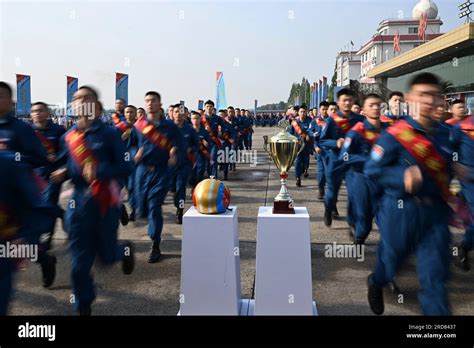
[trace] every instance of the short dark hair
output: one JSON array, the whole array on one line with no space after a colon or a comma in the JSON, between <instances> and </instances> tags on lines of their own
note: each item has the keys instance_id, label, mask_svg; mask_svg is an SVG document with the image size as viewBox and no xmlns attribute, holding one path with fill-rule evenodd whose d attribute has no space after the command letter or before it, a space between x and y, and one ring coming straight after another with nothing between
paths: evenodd
<instances>
[{"instance_id":1,"label":"short dark hair","mask_svg":"<svg viewBox=\"0 0 474 348\"><path fill-rule=\"evenodd\" d=\"M333 101L334 102L330 102L329 105L330 106L334 106L338 107L337 103Z\"/></svg>"},{"instance_id":2,"label":"short dark hair","mask_svg":"<svg viewBox=\"0 0 474 348\"><path fill-rule=\"evenodd\" d=\"M212 105L214 108L215 105L213 101L211 100L207 100L204 105Z\"/></svg>"},{"instance_id":3,"label":"short dark hair","mask_svg":"<svg viewBox=\"0 0 474 348\"><path fill-rule=\"evenodd\" d=\"M329 107L330 104L328 103L330 102L324 101L319 104L320 109L322 106L327 107Z\"/></svg>"},{"instance_id":4,"label":"short dark hair","mask_svg":"<svg viewBox=\"0 0 474 348\"><path fill-rule=\"evenodd\" d=\"M140 107L136 109L138 110L137 111L143 110L141 111L145 112L145 109L141 107Z\"/></svg>"},{"instance_id":5,"label":"short dark hair","mask_svg":"<svg viewBox=\"0 0 474 348\"><path fill-rule=\"evenodd\" d=\"M136 110L138 109L133 105L128 105L124 108L132 108Z\"/></svg>"},{"instance_id":6,"label":"short dark hair","mask_svg":"<svg viewBox=\"0 0 474 348\"><path fill-rule=\"evenodd\" d=\"M345 88L341 89L341 90L337 92L337 98L338 100L341 96L345 95L349 96L354 97L354 93L348 88Z\"/></svg>"},{"instance_id":7,"label":"short dark hair","mask_svg":"<svg viewBox=\"0 0 474 348\"><path fill-rule=\"evenodd\" d=\"M195 115L199 117L200 119L201 115L199 112L195 111L191 111L191 116Z\"/></svg>"},{"instance_id":8,"label":"short dark hair","mask_svg":"<svg viewBox=\"0 0 474 348\"><path fill-rule=\"evenodd\" d=\"M422 84L435 85L440 88L441 88L441 83L439 78L434 74L425 72L426 73L421 73L417 75L410 80L409 87L411 88L416 85Z\"/></svg>"},{"instance_id":9,"label":"short dark hair","mask_svg":"<svg viewBox=\"0 0 474 348\"><path fill-rule=\"evenodd\" d=\"M395 96L397 96L403 98L404 98L404 94L402 92L398 91L394 91L390 93L389 98L390 99Z\"/></svg>"},{"instance_id":10,"label":"short dark hair","mask_svg":"<svg viewBox=\"0 0 474 348\"><path fill-rule=\"evenodd\" d=\"M34 103L30 106L33 107L39 105L43 107L47 110L49 110L49 109L48 105L45 102L39 101Z\"/></svg>"},{"instance_id":11,"label":"short dark hair","mask_svg":"<svg viewBox=\"0 0 474 348\"><path fill-rule=\"evenodd\" d=\"M119 100L123 102L123 103L127 103L126 102L124 98L119 98L121 97L115 99L117 100L115 101Z\"/></svg>"},{"instance_id":12,"label":"short dark hair","mask_svg":"<svg viewBox=\"0 0 474 348\"><path fill-rule=\"evenodd\" d=\"M145 95L145 97L149 96L149 95L157 97L160 101L161 103L161 96L158 92L154 91L148 91Z\"/></svg>"},{"instance_id":13,"label":"short dark hair","mask_svg":"<svg viewBox=\"0 0 474 348\"><path fill-rule=\"evenodd\" d=\"M451 104L452 106L458 104L465 104L465 102L463 100L459 99L455 99L455 100L451 102Z\"/></svg>"},{"instance_id":14,"label":"short dark hair","mask_svg":"<svg viewBox=\"0 0 474 348\"><path fill-rule=\"evenodd\" d=\"M13 94L13 91L9 84L5 83L7 82L0 81L0 88L3 89L7 90L7 92L10 98L12 98Z\"/></svg>"},{"instance_id":15,"label":"short dark hair","mask_svg":"<svg viewBox=\"0 0 474 348\"><path fill-rule=\"evenodd\" d=\"M235 110L239 110L240 112L240 108L235 108Z\"/></svg>"},{"instance_id":16,"label":"short dark hair","mask_svg":"<svg viewBox=\"0 0 474 348\"><path fill-rule=\"evenodd\" d=\"M234 110L234 107L232 106L227 107L228 111L229 109Z\"/></svg>"},{"instance_id":17,"label":"short dark hair","mask_svg":"<svg viewBox=\"0 0 474 348\"><path fill-rule=\"evenodd\" d=\"M94 88L88 85L84 85L80 87L79 86L78 90L86 89L94 96L96 100L99 100L99 95L98 91Z\"/></svg>"},{"instance_id":18,"label":"short dark hair","mask_svg":"<svg viewBox=\"0 0 474 348\"><path fill-rule=\"evenodd\" d=\"M301 109L307 110L307 108L306 104L303 104L298 108Z\"/></svg>"},{"instance_id":19,"label":"short dark hair","mask_svg":"<svg viewBox=\"0 0 474 348\"><path fill-rule=\"evenodd\" d=\"M378 94L374 93L369 93L371 94L368 94L364 97L363 102L362 104L364 105L367 100L370 99L378 99L382 100L382 99Z\"/></svg>"},{"instance_id":20,"label":"short dark hair","mask_svg":"<svg viewBox=\"0 0 474 348\"><path fill-rule=\"evenodd\" d=\"M223 109L221 109L217 112L221 113L219 112L226 113L227 113L227 111Z\"/></svg>"},{"instance_id":21,"label":"short dark hair","mask_svg":"<svg viewBox=\"0 0 474 348\"><path fill-rule=\"evenodd\" d=\"M358 101L354 101L353 105L357 105L357 106L361 107L361 105Z\"/></svg>"}]
</instances>

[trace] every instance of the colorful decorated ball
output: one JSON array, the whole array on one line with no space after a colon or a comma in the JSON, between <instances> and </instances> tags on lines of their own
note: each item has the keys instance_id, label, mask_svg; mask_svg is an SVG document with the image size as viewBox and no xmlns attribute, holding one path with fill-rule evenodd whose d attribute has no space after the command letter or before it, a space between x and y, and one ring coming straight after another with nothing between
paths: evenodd
<instances>
[{"instance_id":1,"label":"colorful decorated ball","mask_svg":"<svg viewBox=\"0 0 474 348\"><path fill-rule=\"evenodd\" d=\"M230 191L224 183L214 178L202 180L195 188L193 194L193 203L197 210L199 212L203 214L218 214L226 212L227 209L230 203Z\"/></svg>"}]
</instances>

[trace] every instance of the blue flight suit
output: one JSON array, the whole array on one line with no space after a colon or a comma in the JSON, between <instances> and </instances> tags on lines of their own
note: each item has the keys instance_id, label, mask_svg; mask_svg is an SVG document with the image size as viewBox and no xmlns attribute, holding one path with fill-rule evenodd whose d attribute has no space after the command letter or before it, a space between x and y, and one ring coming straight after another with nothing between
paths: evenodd
<instances>
[{"instance_id":1,"label":"blue flight suit","mask_svg":"<svg viewBox=\"0 0 474 348\"><path fill-rule=\"evenodd\" d=\"M218 150L223 147L219 140L218 127L223 125L223 120L217 115L214 114L210 116L205 114L205 116L216 138L219 145L214 142L210 136L211 142L209 143L210 147L210 154L212 159L214 163L212 165L209 161L208 166L208 174L215 177L217 180L218 176L217 163ZM201 121L201 127L205 127L204 126Z\"/></svg>"},{"instance_id":2,"label":"blue flight suit","mask_svg":"<svg viewBox=\"0 0 474 348\"><path fill-rule=\"evenodd\" d=\"M363 171L365 163L369 161L372 144L365 139L355 130L351 129L347 134L339 156L341 170L345 173L352 171L352 180L348 185L349 201L351 201L351 206L354 219L355 235L356 242L364 242L368 236L372 228L372 221L374 216L379 193L377 192L373 183L364 176ZM364 118L364 129L379 134L385 130L390 124L381 122L379 131Z\"/></svg>"},{"instance_id":3,"label":"blue flight suit","mask_svg":"<svg viewBox=\"0 0 474 348\"><path fill-rule=\"evenodd\" d=\"M459 163L465 166L469 169L469 174L467 180L461 182L461 193L465 199L472 217L474 217L474 139L467 134L466 131L462 130L459 123L451 128L453 137L454 151L458 153ZM470 249L474 249L474 222L466 228L463 240L463 244ZM470 122L470 129L474 130L474 117L470 115L468 119Z\"/></svg>"},{"instance_id":4,"label":"blue flight suit","mask_svg":"<svg viewBox=\"0 0 474 348\"><path fill-rule=\"evenodd\" d=\"M5 245L7 241L12 241L18 239L24 239L27 244L37 244L41 234L51 231L57 214L56 207L47 204L41 198L41 193L31 178L31 169L26 163L15 161L14 155L5 150L0 152L0 244ZM16 268L16 260L4 257L0 257L0 316L6 315L8 304L13 288L13 274Z\"/></svg>"},{"instance_id":5,"label":"blue flight suit","mask_svg":"<svg viewBox=\"0 0 474 348\"><path fill-rule=\"evenodd\" d=\"M240 137L239 133L240 131L240 121L238 117L235 117L231 119L231 123L232 129L233 127L232 134L233 144L231 145L231 149L237 153L239 149ZM235 164L236 166L235 162L233 165L235 171Z\"/></svg>"},{"instance_id":6,"label":"blue flight suit","mask_svg":"<svg viewBox=\"0 0 474 348\"><path fill-rule=\"evenodd\" d=\"M134 211L138 209L137 196L136 198L135 190L137 185L140 185L140 183L136 183L136 169L137 167L134 162L134 158L138 150L138 137L136 128L132 127L130 132L130 136L128 138L126 142L126 151L129 155L129 159L132 166L132 171L128 178L127 182L128 200L131 208Z\"/></svg>"},{"instance_id":7,"label":"blue flight suit","mask_svg":"<svg viewBox=\"0 0 474 348\"><path fill-rule=\"evenodd\" d=\"M340 150L337 146L337 140L341 138L345 138L345 134L343 130L338 127L332 117L328 117L322 130L319 140L320 147L324 152L324 158L323 156L327 188L324 199L325 208L333 212L336 208L338 192L343 180L343 175L333 175L334 170L338 164L338 159ZM358 114L351 113L351 114L348 118L351 129L357 122L363 121L364 117ZM348 202L348 221L351 225L353 222L353 216L351 216L350 202ZM350 185L351 173L346 176L346 185ZM345 117L339 110L336 114L340 117Z\"/></svg>"},{"instance_id":8,"label":"blue flight suit","mask_svg":"<svg viewBox=\"0 0 474 348\"><path fill-rule=\"evenodd\" d=\"M59 197L61 189L61 184L56 184L49 180L49 175L58 168L54 161L49 163L49 165L43 166L34 170L43 179L48 182L48 186L43 193L43 197L45 201L50 203L54 205L58 204ZM49 120L44 128L40 129L33 125L36 132L39 132L51 142L54 146L54 157L57 158L59 150L61 136L62 137L66 132L65 128L54 123L50 120Z\"/></svg>"},{"instance_id":9,"label":"blue flight suit","mask_svg":"<svg viewBox=\"0 0 474 348\"><path fill-rule=\"evenodd\" d=\"M175 207L183 210L186 196L186 186L193 170L194 163L192 162L192 158L197 159L197 154L199 147L199 139L197 134L193 127L188 123L184 121L182 127L178 127L182 135L182 143L180 147L181 151L183 151L181 163L179 163L174 173L171 181L171 185L175 190L174 203Z\"/></svg>"},{"instance_id":10,"label":"blue flight suit","mask_svg":"<svg viewBox=\"0 0 474 348\"><path fill-rule=\"evenodd\" d=\"M35 173L41 177L47 183L47 187L42 193L42 197L44 201L59 208L58 203L61 190L61 183L55 183L49 179L49 175L59 167L56 160L58 156L60 145L60 139L66 132L65 128L52 122L53 121L49 120L44 128L40 129L33 125L34 131L41 133L42 136L48 139L54 148L52 155L54 155L54 160L49 160L49 165L34 169ZM51 240L54 234L54 227L49 233L48 240L42 246L42 252L48 250L50 246ZM40 257L43 258L44 254Z\"/></svg>"},{"instance_id":11,"label":"blue flight suit","mask_svg":"<svg viewBox=\"0 0 474 348\"><path fill-rule=\"evenodd\" d=\"M200 150L200 144L198 144L198 152L196 158L196 164L193 169L192 174L190 179L190 183L193 188L201 181L204 179L204 174L206 170L208 160ZM208 143L208 147L210 146L211 140L207 131L201 126L198 130L194 129L195 132L198 138L199 143L205 141ZM208 149L209 152L209 147Z\"/></svg>"},{"instance_id":12,"label":"blue flight suit","mask_svg":"<svg viewBox=\"0 0 474 348\"><path fill-rule=\"evenodd\" d=\"M47 159L47 153L31 126L15 117L13 113L9 113L6 117L0 118L0 150L9 150L12 157L15 157L16 160L30 165L30 168L37 168L51 164Z\"/></svg>"},{"instance_id":13,"label":"blue flight suit","mask_svg":"<svg viewBox=\"0 0 474 348\"><path fill-rule=\"evenodd\" d=\"M320 150L319 155L315 150L315 154L317 165L317 180L318 188L320 192L324 192L326 183L324 163L324 156L323 149L319 145L320 136L324 125L319 125L317 121L325 123L325 120L323 120L321 115L318 115L317 119L313 120L310 125L310 128L314 135L315 149L319 146Z\"/></svg>"},{"instance_id":14,"label":"blue flight suit","mask_svg":"<svg viewBox=\"0 0 474 348\"><path fill-rule=\"evenodd\" d=\"M151 240L158 244L160 243L163 226L162 205L163 204L170 186L170 182L176 166L171 167L167 165L170 158L168 150L157 146L151 142L137 129L138 141L138 147L144 149L143 156L136 169L135 191L138 207L138 211L141 217L148 217L148 234ZM171 148L177 146L177 166L182 160L182 155L180 146L183 142L181 133L178 127L171 120L166 120L163 116L154 126L159 133L169 139ZM147 119L144 120L149 124L153 124Z\"/></svg>"},{"instance_id":15,"label":"blue flight suit","mask_svg":"<svg viewBox=\"0 0 474 348\"><path fill-rule=\"evenodd\" d=\"M72 285L75 296L74 309L79 310L89 308L96 296L92 277L90 271L97 254L104 264L110 264L122 260L125 255L124 245L117 242L117 235L120 213L120 182L124 182L131 171L130 162L125 159L125 146L114 126L109 126L96 119L84 133L86 142L98 163L96 171L96 179L115 184L115 188L118 204L108 207L105 214L101 214L101 204L91 195L90 186L83 176L82 170L74 161L65 140L69 133L78 129L76 125L61 139L61 153L57 161L64 162L67 169L67 174L74 186L74 190L66 212L66 229L69 239L69 248L72 260L71 271Z\"/></svg>"},{"instance_id":16,"label":"blue flight suit","mask_svg":"<svg viewBox=\"0 0 474 348\"><path fill-rule=\"evenodd\" d=\"M251 150L252 150L253 138L253 126L255 125L255 121L253 117L248 117L249 119L249 126L250 126L248 134L248 149Z\"/></svg>"},{"instance_id":17,"label":"blue flight suit","mask_svg":"<svg viewBox=\"0 0 474 348\"><path fill-rule=\"evenodd\" d=\"M296 178L302 177L301 176L305 170L305 166L309 163L309 158L311 153L313 149L312 150L313 145L309 142L305 144L303 151L300 148L298 156L296 160L295 170L295 174ZM312 140L314 136L310 126L312 119L307 116L301 122L299 118L295 118L296 121L301 128L303 132L307 133ZM288 132L296 137L301 141L304 142L304 141L292 125Z\"/></svg>"},{"instance_id":18,"label":"blue flight suit","mask_svg":"<svg viewBox=\"0 0 474 348\"><path fill-rule=\"evenodd\" d=\"M449 276L450 256L450 232L448 228L448 206L441 196L439 189L430 175L402 145L389 132L384 132L372 149L370 159L366 164L364 171L367 176L377 187L377 191L383 192L378 208L377 215L381 238L378 247L376 266L372 278L372 284L382 288L390 282L411 252L416 252L418 278L421 286L419 297L424 315L450 315L446 284ZM421 134L432 143L449 165L452 158L452 148L445 130L439 123L433 124L433 135L428 135L421 126L408 115L403 118L414 128L416 133ZM422 173L423 179L422 187L414 195L405 192L404 177L405 170L412 165L418 165Z\"/></svg>"},{"instance_id":19,"label":"blue flight suit","mask_svg":"<svg viewBox=\"0 0 474 348\"><path fill-rule=\"evenodd\" d=\"M232 151L234 149L233 147L236 143L237 134L234 128L233 123L225 120L224 119L221 128L221 137L223 146L219 152L223 156L218 156L218 159L222 159L219 164L224 172L225 179L228 175L228 174ZM225 140L225 136L226 136L228 140ZM237 154L235 152L235 157Z\"/></svg>"}]
</instances>

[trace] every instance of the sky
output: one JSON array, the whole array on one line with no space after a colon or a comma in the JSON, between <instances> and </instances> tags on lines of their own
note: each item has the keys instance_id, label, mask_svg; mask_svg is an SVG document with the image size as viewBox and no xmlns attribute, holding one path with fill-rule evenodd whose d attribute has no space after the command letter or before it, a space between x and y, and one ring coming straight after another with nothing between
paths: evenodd
<instances>
[{"instance_id":1,"label":"sky","mask_svg":"<svg viewBox=\"0 0 474 348\"><path fill-rule=\"evenodd\" d=\"M216 99L216 71L223 71L228 105L253 109L254 98L258 100L260 105L287 100L292 83L301 81L303 75L311 81L318 81L323 76L332 77L337 53L353 40L355 50L368 41L376 31L379 22L386 18L411 17L411 11L418 0L310 0L306 1L226 0L203 1L117 0L44 1L0 0L0 80L15 84L15 73L31 75L32 101L40 100L52 104L64 104L66 96L66 75L79 77L79 85L88 84L98 88L106 108L113 107L115 95L115 72L129 73L129 103L141 107L146 90L156 90L162 94L163 104L167 105L184 100L191 109L196 108L198 100ZM436 0L443 23L442 32L448 32L464 23L458 17L459 0Z\"/></svg>"}]
</instances>

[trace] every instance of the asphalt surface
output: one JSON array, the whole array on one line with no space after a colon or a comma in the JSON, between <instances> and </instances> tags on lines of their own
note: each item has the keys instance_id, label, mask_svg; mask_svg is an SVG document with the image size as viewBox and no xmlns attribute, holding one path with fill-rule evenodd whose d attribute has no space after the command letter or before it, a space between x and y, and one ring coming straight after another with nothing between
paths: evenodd
<instances>
[{"instance_id":1,"label":"asphalt surface","mask_svg":"<svg viewBox=\"0 0 474 348\"><path fill-rule=\"evenodd\" d=\"M179 310L181 239L181 226L174 223L175 211L170 192L163 207L165 222L162 238L163 261L156 264L147 264L150 242L147 234L145 220L120 227L119 238L133 240L136 252L136 266L133 275L122 274L120 264L106 267L96 262L93 271L98 296L93 306L93 315L176 315ZM375 227L369 238L362 263L352 258L325 258L324 246L333 242L351 244L347 223L345 223L347 196L344 185L340 191L338 207L341 217L334 221L331 230L323 224L323 203L317 199L316 175L316 163L312 157L309 178L303 178L303 187L296 188L293 169L289 179L288 189L297 206L307 207L311 218L311 235L313 296L320 315L372 315L368 305L366 280L374 265L378 232ZM230 172L228 184L232 194L231 204L239 206L239 225L242 298L251 298L255 270L257 215L259 206L271 205L280 188L277 169L263 150L263 135L275 135L278 128L256 128L253 138L253 148L257 150L258 163L255 167L242 163L237 165L237 171ZM52 253L58 257L57 277L53 286L48 289L42 288L40 266L31 263L27 270L16 274L15 291L10 310L11 315L74 315L71 304L70 257L67 248L67 237L58 222ZM421 315L417 298L419 286L416 274L416 260L412 256L407 262L397 279L402 297L389 290L385 290L386 315ZM453 266L449 289L453 313L457 315L474 315L474 271L464 273ZM61 196L61 205L66 206L72 188L66 183ZM460 231L453 231L453 240L458 241L463 237ZM186 199L186 211L190 206L190 199Z\"/></svg>"}]
</instances>

